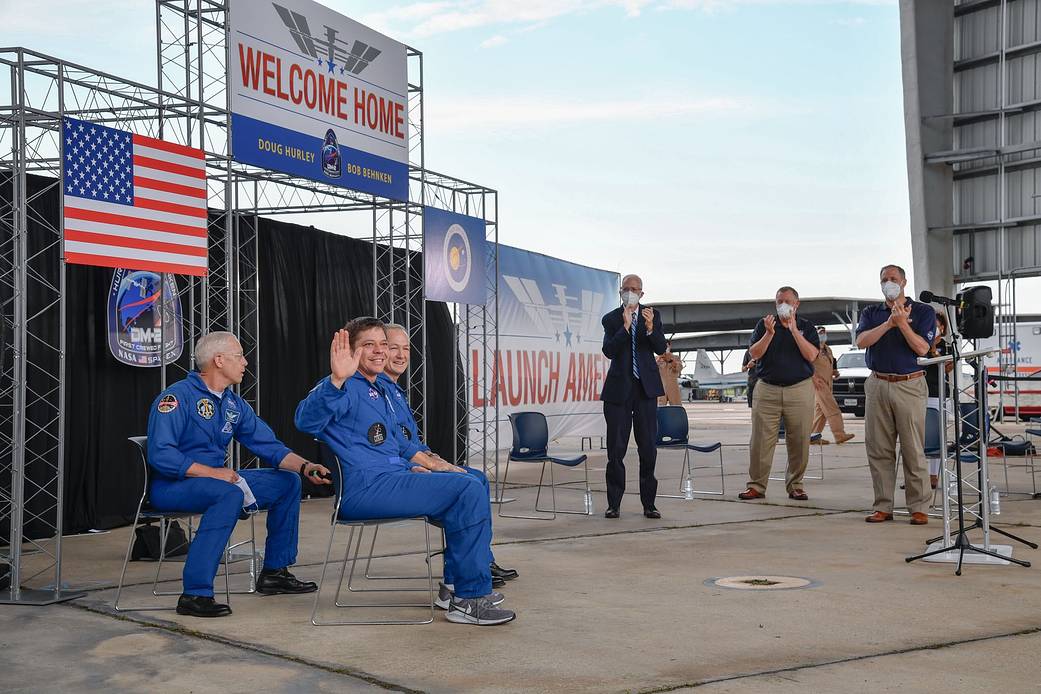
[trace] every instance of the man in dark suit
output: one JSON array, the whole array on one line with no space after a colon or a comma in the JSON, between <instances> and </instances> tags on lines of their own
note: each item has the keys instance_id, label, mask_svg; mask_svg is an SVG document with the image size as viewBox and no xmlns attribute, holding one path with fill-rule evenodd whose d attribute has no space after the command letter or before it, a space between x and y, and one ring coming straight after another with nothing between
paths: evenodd
<instances>
[{"instance_id":1,"label":"man in dark suit","mask_svg":"<svg viewBox=\"0 0 1041 694\"><path fill-rule=\"evenodd\" d=\"M618 518L626 482L624 460L631 432L635 431L640 463L640 494L645 516L654 519L662 517L655 506L657 483L655 476L657 424L657 400L664 392L655 357L667 351L660 313L653 308L640 306L639 301L643 296L642 281L636 274L623 277L620 293L622 306L606 314L602 320L604 331L603 352L611 361L600 398L603 402L607 429L608 464L606 474L608 505L605 518Z\"/></svg>"}]
</instances>

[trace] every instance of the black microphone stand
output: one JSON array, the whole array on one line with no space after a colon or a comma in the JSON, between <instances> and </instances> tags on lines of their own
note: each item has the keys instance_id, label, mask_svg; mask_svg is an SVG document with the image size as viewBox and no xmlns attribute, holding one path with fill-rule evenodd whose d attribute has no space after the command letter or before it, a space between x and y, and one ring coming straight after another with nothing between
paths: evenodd
<instances>
[{"instance_id":1,"label":"black microphone stand","mask_svg":"<svg viewBox=\"0 0 1041 694\"><path fill-rule=\"evenodd\" d=\"M981 526L979 521L966 527L965 518L962 467L963 455L972 455L971 448L972 442L963 440L961 433L961 417L959 397L960 390L958 381L960 352L958 345L960 337L957 332L952 308L948 303L945 308L952 337L952 355L954 367L952 374L952 392L954 419L954 456L957 484L957 530L950 544L904 559L908 563L947 552L958 551L958 557L955 575L961 576L965 551L986 555L1026 567L1031 567L1030 562L1002 555L989 549L973 545L968 538L968 531ZM977 446L985 446L983 424L986 401L977 400L977 416L981 419L976 440ZM989 492L986 484L982 484L980 489L981 501L981 509L986 513L985 507L990 501L981 497ZM942 388L939 394L941 418L944 411L944 393ZM1036 548L1038 546L999 530L998 532ZM981 461L986 452L980 449L977 459ZM930 542L935 542L943 538L936 538ZM943 493L947 494L946 484ZM941 374L944 367L940 364Z\"/></svg>"}]
</instances>

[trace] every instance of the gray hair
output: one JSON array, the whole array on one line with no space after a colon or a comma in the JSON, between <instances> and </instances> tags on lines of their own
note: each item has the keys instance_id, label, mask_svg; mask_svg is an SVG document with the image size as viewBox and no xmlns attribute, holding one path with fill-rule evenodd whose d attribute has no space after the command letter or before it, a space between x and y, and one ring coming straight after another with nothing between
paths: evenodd
<instances>
[{"instance_id":1,"label":"gray hair","mask_svg":"<svg viewBox=\"0 0 1041 694\"><path fill-rule=\"evenodd\" d=\"M408 336L408 331L405 326L397 323L385 323L385 331L395 330L399 330L403 332Z\"/></svg>"},{"instance_id":2,"label":"gray hair","mask_svg":"<svg viewBox=\"0 0 1041 694\"><path fill-rule=\"evenodd\" d=\"M197 342L195 346L195 359L198 370L202 371L211 364L216 355L229 347L232 341L237 341L237 337L233 333L225 331L215 331L202 336Z\"/></svg>"}]
</instances>

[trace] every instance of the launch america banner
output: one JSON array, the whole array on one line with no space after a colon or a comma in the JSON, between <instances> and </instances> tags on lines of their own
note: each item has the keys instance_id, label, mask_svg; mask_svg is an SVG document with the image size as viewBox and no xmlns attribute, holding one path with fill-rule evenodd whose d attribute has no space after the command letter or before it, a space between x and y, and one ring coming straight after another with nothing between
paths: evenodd
<instances>
[{"instance_id":1,"label":"launch america banner","mask_svg":"<svg viewBox=\"0 0 1041 694\"><path fill-rule=\"evenodd\" d=\"M494 364L485 365L480 350L471 350L469 361L472 385L469 397L475 406L499 404L501 430L507 432L499 441L504 448L510 446L509 427L506 417L509 413L535 410L546 414L551 437L603 435L605 430L602 406L598 398L610 363L601 351L603 334L601 317L617 304L619 274L572 263L533 252L499 245L499 350ZM488 374L489 387L484 389L484 374Z\"/></svg>"},{"instance_id":2,"label":"launch america banner","mask_svg":"<svg viewBox=\"0 0 1041 694\"><path fill-rule=\"evenodd\" d=\"M400 201L408 199L408 124L407 47L311 0L231 0L229 9L230 39L228 87L231 91L232 129L232 157L237 161Z\"/></svg>"}]
</instances>

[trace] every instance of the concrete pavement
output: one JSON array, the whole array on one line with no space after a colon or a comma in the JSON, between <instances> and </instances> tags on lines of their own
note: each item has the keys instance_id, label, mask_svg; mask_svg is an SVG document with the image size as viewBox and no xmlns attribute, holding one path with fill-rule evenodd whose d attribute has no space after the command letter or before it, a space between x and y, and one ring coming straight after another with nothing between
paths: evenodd
<instances>
[{"instance_id":1,"label":"concrete pavement","mask_svg":"<svg viewBox=\"0 0 1041 694\"><path fill-rule=\"evenodd\" d=\"M518 567L522 576L502 590L519 618L507 626L480 629L447 623L440 612L430 626L311 627L312 596L233 595L233 617L214 620L191 619L167 612L111 613L112 590L99 588L73 603L45 608L0 608L0 651L16 665L0 678L0 691L41 690L29 664L34 655L46 654L66 667L49 669L42 690L184 691L271 691L392 689L438 692L477 691L682 691L691 687L713 692L977 691L983 687L1012 692L1038 691L1041 588L1037 567L969 566L956 578L951 564L905 563L941 526L912 527L903 519L877 526L862 522L871 500L860 420L846 420L855 442L826 448L824 480L807 482L808 502L788 501L781 482L771 482L766 501L737 502L745 481L749 419L745 405L689 404L694 439L725 442L726 496L659 500L664 519L650 522L639 513L635 454L629 457L630 486L619 521L604 520L603 451L589 457L597 510L595 516L560 516L553 522L496 519L495 552L501 564ZM64 546L68 582L116 580L129 532L123 529L104 535L70 538ZM319 500L303 504L298 577L317 579L328 539L329 501ZM418 526L381 530L378 550L396 557L375 564L376 572L420 572ZM1040 502L1019 495L1003 499L999 524L1035 542L1041 541ZM815 587L783 591L740 591L705 585L708 578L768 574L807 577ZM657 466L661 493L679 492L679 453L662 452ZM147 600L154 565L132 563L130 599ZM531 510L533 489L511 490L513 511ZM1021 468L1010 471L1012 491L1029 491L1030 478ZM537 482L537 466L511 468L511 480ZM178 590L180 566L164 568L165 589ZM1041 554L1016 544L1014 556L1038 562ZM719 484L711 470L698 470L698 486ZM558 495L558 503L581 507L581 495ZM577 451L578 440L560 442L559 452ZM783 447L778 447L775 474L783 471ZM698 465L712 465L713 456L698 456ZM346 532L336 541L341 557Z\"/></svg>"}]
</instances>

